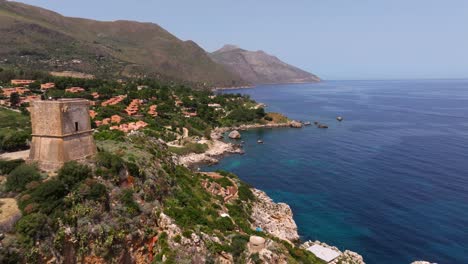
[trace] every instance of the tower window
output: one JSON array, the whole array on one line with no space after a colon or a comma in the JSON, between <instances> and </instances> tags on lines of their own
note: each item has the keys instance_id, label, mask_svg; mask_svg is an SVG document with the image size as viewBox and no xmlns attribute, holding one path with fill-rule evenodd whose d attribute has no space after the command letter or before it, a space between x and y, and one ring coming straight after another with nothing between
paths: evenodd
<instances>
[{"instance_id":1,"label":"tower window","mask_svg":"<svg viewBox=\"0 0 468 264\"><path fill-rule=\"evenodd\" d=\"M75 130L77 133L79 129L78 122L75 122Z\"/></svg>"}]
</instances>

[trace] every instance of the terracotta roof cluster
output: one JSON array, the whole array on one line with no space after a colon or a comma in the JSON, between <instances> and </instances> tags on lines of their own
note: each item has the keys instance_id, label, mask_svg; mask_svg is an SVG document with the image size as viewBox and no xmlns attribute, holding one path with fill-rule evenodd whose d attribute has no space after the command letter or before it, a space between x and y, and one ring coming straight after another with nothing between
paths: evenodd
<instances>
[{"instance_id":1,"label":"terracotta roof cluster","mask_svg":"<svg viewBox=\"0 0 468 264\"><path fill-rule=\"evenodd\" d=\"M4 88L2 89L3 93L4 96L9 97L10 97L12 93L17 93L21 95L25 93L30 92L30 90L26 88L22 87L15 87L13 88Z\"/></svg>"},{"instance_id":2,"label":"terracotta roof cluster","mask_svg":"<svg viewBox=\"0 0 468 264\"><path fill-rule=\"evenodd\" d=\"M80 87L72 87L67 89L64 91L71 93L80 93L85 91L85 89Z\"/></svg>"},{"instance_id":3,"label":"terracotta roof cluster","mask_svg":"<svg viewBox=\"0 0 468 264\"><path fill-rule=\"evenodd\" d=\"M157 109L157 105L151 105L149 108L148 114L154 117L158 116Z\"/></svg>"},{"instance_id":4,"label":"terracotta roof cluster","mask_svg":"<svg viewBox=\"0 0 468 264\"><path fill-rule=\"evenodd\" d=\"M11 84L14 85L28 85L36 81L34 80L27 80L13 79L12 81L11 79Z\"/></svg>"},{"instance_id":5,"label":"terracotta roof cluster","mask_svg":"<svg viewBox=\"0 0 468 264\"><path fill-rule=\"evenodd\" d=\"M133 122L126 124L122 124L118 126L114 126L110 127L110 130L118 130L127 133L129 132L138 130L147 126L149 125L146 122L142 121L136 121L138 122Z\"/></svg>"},{"instance_id":6,"label":"terracotta roof cluster","mask_svg":"<svg viewBox=\"0 0 468 264\"><path fill-rule=\"evenodd\" d=\"M21 103L29 103L33 101L37 101L41 100L41 96L39 95L29 95L31 96L22 97L21 99Z\"/></svg>"},{"instance_id":7,"label":"terracotta roof cluster","mask_svg":"<svg viewBox=\"0 0 468 264\"><path fill-rule=\"evenodd\" d=\"M131 116L137 114L139 109L139 107L141 104L140 100L138 99L133 99L129 105L125 110L127 114Z\"/></svg>"},{"instance_id":8,"label":"terracotta roof cluster","mask_svg":"<svg viewBox=\"0 0 468 264\"><path fill-rule=\"evenodd\" d=\"M112 123L120 124L120 123L122 119L119 115L114 115L110 117L112 118L106 118L101 121L97 120L95 123L97 127L104 125L108 125Z\"/></svg>"},{"instance_id":9,"label":"terracotta roof cluster","mask_svg":"<svg viewBox=\"0 0 468 264\"><path fill-rule=\"evenodd\" d=\"M46 90L55 88L55 83L49 82L50 83L41 84L41 90Z\"/></svg>"},{"instance_id":10,"label":"terracotta roof cluster","mask_svg":"<svg viewBox=\"0 0 468 264\"><path fill-rule=\"evenodd\" d=\"M111 98L101 103L101 106L115 105L119 103L125 99L127 97L125 96L117 96L112 98Z\"/></svg>"}]
</instances>

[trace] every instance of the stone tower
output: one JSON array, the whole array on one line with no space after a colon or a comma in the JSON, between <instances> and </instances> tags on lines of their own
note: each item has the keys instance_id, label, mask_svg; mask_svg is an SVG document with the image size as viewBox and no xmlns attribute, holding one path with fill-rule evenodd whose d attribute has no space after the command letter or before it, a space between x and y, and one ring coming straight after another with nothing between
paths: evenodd
<instances>
[{"instance_id":1,"label":"stone tower","mask_svg":"<svg viewBox=\"0 0 468 264\"><path fill-rule=\"evenodd\" d=\"M83 160L95 154L96 150L92 134L89 113L89 101L84 99L61 99L53 101L35 101L31 103L32 142L29 160L33 162L37 162L41 169L50 171L59 169L65 162L75 160Z\"/></svg>"}]
</instances>

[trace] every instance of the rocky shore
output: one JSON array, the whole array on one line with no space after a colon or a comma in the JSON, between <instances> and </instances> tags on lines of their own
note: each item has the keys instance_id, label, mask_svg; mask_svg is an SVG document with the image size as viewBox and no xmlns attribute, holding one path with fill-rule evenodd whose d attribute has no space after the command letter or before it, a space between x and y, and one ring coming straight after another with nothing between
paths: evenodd
<instances>
[{"instance_id":1,"label":"rocky shore","mask_svg":"<svg viewBox=\"0 0 468 264\"><path fill-rule=\"evenodd\" d=\"M251 189L256 198L256 202L253 204L251 217L253 229L260 228L265 232L271 235L295 244L300 241L297 225L293 218L293 213L289 205L285 203L276 203L263 191L256 189ZM208 144L208 151L198 154L194 153L179 157L177 161L180 164L188 167L192 167L203 164L214 164L220 161L218 160L228 154L239 154L244 153L240 145L223 142L224 134L231 131L241 131L250 129L265 128L298 127L295 121L291 121L283 123L257 124L218 128L214 129L211 134L211 140L203 140L198 143ZM364 264L362 256L354 252L347 250L343 252L336 248L317 241L309 241L302 244L301 247L306 249L315 244L319 244L325 247L332 249L341 255L331 263L354 264ZM270 251L267 250L260 255ZM261 257L268 259L265 255Z\"/></svg>"},{"instance_id":2,"label":"rocky shore","mask_svg":"<svg viewBox=\"0 0 468 264\"><path fill-rule=\"evenodd\" d=\"M291 122L284 123L279 123L257 124L244 125L231 127L227 127L217 128L212 131L211 136L211 140L204 140L197 142L199 143L208 145L208 150L203 153L193 153L186 155L178 157L177 158L176 162L187 167L193 167L204 164L214 164L218 163L220 158L230 154L242 154L243 152L241 146L237 144L227 143L223 141L224 136L223 134L229 131L244 130L262 128L272 128L291 127Z\"/></svg>"}]
</instances>

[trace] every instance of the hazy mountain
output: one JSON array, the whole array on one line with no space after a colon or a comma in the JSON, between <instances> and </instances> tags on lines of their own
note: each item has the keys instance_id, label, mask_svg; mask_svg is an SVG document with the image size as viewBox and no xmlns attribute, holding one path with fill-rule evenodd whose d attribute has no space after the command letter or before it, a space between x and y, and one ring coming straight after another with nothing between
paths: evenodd
<instances>
[{"instance_id":1,"label":"hazy mountain","mask_svg":"<svg viewBox=\"0 0 468 264\"><path fill-rule=\"evenodd\" d=\"M65 17L52 11L20 3L0 0L0 67L5 64L33 67L47 70L60 71L71 70L98 75L117 76L130 76L155 75L211 85L225 85L229 86L246 84L239 76L231 73L222 66L212 61L205 51L192 41L182 41L171 34L156 24L125 21L104 22L86 19Z\"/></svg>"},{"instance_id":2,"label":"hazy mountain","mask_svg":"<svg viewBox=\"0 0 468 264\"><path fill-rule=\"evenodd\" d=\"M317 82L321 79L315 75L283 62L276 57L268 54L262 51L248 51L233 45L225 45L224 47L210 54L211 58L216 62L225 66L233 73L240 76L245 80L254 84L266 84L289 83L296 83Z\"/></svg>"}]
</instances>

